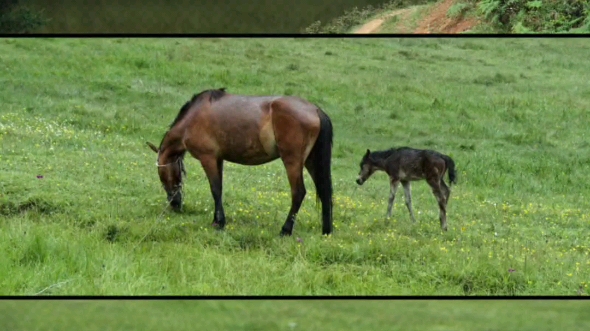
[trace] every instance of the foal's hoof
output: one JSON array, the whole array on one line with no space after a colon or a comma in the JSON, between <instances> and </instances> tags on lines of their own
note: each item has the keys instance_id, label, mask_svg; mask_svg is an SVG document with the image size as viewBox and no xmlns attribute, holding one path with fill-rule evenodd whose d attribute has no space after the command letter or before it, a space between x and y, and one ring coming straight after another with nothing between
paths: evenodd
<instances>
[{"instance_id":1,"label":"foal's hoof","mask_svg":"<svg viewBox=\"0 0 590 331\"><path fill-rule=\"evenodd\" d=\"M220 223L216 221L213 221L211 225L214 228L218 230L223 230L225 224Z\"/></svg>"},{"instance_id":2,"label":"foal's hoof","mask_svg":"<svg viewBox=\"0 0 590 331\"><path fill-rule=\"evenodd\" d=\"M282 229L280 233L281 238L282 237L287 236L291 236L292 234L292 230L290 230Z\"/></svg>"}]
</instances>

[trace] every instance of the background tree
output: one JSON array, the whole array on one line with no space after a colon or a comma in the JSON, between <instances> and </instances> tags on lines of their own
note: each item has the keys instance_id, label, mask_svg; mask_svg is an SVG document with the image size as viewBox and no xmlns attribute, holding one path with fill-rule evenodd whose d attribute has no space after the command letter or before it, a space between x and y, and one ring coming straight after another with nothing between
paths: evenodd
<instances>
[{"instance_id":1,"label":"background tree","mask_svg":"<svg viewBox=\"0 0 590 331\"><path fill-rule=\"evenodd\" d=\"M19 6L18 0L0 0L0 33L28 33L37 30L46 24L48 20L41 11L31 9L25 6Z\"/></svg>"}]
</instances>

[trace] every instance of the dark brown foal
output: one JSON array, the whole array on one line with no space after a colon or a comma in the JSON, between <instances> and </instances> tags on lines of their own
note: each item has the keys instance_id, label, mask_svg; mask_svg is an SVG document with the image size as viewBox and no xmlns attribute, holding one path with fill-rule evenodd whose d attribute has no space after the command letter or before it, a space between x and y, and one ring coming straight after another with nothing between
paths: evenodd
<instances>
[{"instance_id":1,"label":"dark brown foal","mask_svg":"<svg viewBox=\"0 0 590 331\"><path fill-rule=\"evenodd\" d=\"M400 148L374 152L367 150L360 163L360 173L356 181L358 185L362 185L375 171L385 171L390 177L390 194L388 202L387 218L391 217L396 192L400 182L404 189L405 202L413 222L416 222L412 206L411 189L410 181L425 180L429 184L438 203L441 228L447 232L446 210L450 195L450 187L442 180L447 169L451 185L456 182L455 162L448 156L432 150L423 150L406 147Z\"/></svg>"}]
</instances>

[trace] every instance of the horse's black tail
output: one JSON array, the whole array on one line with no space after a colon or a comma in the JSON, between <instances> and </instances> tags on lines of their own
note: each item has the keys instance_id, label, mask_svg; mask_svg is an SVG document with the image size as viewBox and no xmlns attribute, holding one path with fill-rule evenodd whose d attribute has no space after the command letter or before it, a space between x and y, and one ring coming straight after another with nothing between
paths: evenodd
<instances>
[{"instance_id":1,"label":"horse's black tail","mask_svg":"<svg viewBox=\"0 0 590 331\"><path fill-rule=\"evenodd\" d=\"M317 139L310 153L312 163L313 171L312 175L316 190L316 196L317 200L321 201L322 207L322 234L329 234L332 232L333 220L332 216L333 200L333 189L331 171L331 164L333 140L333 128L332 123L328 115L318 108L318 115L320 119L320 131Z\"/></svg>"},{"instance_id":2,"label":"horse's black tail","mask_svg":"<svg viewBox=\"0 0 590 331\"><path fill-rule=\"evenodd\" d=\"M446 167L447 167L448 171L449 180L451 184L455 184L457 183L457 179L455 165L453 159L446 155L442 155L443 160L444 159Z\"/></svg>"}]
</instances>

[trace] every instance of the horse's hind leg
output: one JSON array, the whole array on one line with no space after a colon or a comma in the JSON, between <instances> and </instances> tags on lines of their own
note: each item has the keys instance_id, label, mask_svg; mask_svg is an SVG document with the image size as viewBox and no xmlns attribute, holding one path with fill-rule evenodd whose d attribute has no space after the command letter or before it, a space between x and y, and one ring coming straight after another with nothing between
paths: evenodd
<instances>
[{"instance_id":1,"label":"horse's hind leg","mask_svg":"<svg viewBox=\"0 0 590 331\"><path fill-rule=\"evenodd\" d=\"M412 204L411 189L411 185L409 181L401 181L402 185L404 189L404 193L405 203L410 214L413 223L417 222L416 221L415 216L413 210Z\"/></svg>"},{"instance_id":2,"label":"horse's hind leg","mask_svg":"<svg viewBox=\"0 0 590 331\"><path fill-rule=\"evenodd\" d=\"M437 178L429 178L427 181L431 187L433 193L437 200L439 207L439 216L441 227L443 231L447 231L446 214L446 199L445 194L442 189L440 183L440 178L436 177Z\"/></svg>"},{"instance_id":3,"label":"horse's hind leg","mask_svg":"<svg viewBox=\"0 0 590 331\"><path fill-rule=\"evenodd\" d=\"M315 141L320 130L319 125L319 117L314 119L306 114L303 110L293 108L291 102L287 100L278 100L271 103L273 128L279 155L286 169L291 191L292 200L290 209L286 220L280 232L281 236L292 234L293 229L296 218L303 201L306 194L306 190L303 178L303 167L312 149L312 142Z\"/></svg>"},{"instance_id":4,"label":"horse's hind leg","mask_svg":"<svg viewBox=\"0 0 590 331\"><path fill-rule=\"evenodd\" d=\"M226 222L222 200L222 187L223 165L223 161L218 159L213 156L208 156L200 155L200 162L205 172L209 182L212 195L214 200L215 206L214 218L212 225L220 230L224 228Z\"/></svg>"},{"instance_id":5,"label":"horse's hind leg","mask_svg":"<svg viewBox=\"0 0 590 331\"><path fill-rule=\"evenodd\" d=\"M287 157L282 159L287 172L288 179L291 189L292 201L290 209L286 220L281 230L280 235L282 236L287 235L291 235L298 212L301 206L306 193L303 177L303 166L301 161L292 160L292 158Z\"/></svg>"},{"instance_id":6,"label":"horse's hind leg","mask_svg":"<svg viewBox=\"0 0 590 331\"><path fill-rule=\"evenodd\" d=\"M332 202L328 197L324 196L322 199L322 196L318 194L317 196L322 204L322 234L330 234L332 231L331 212L332 214L331 207ZM314 183L316 188L316 192L321 189L322 179L318 177L318 173L314 167L314 160L311 156L307 158L305 163L305 167L309 173Z\"/></svg>"},{"instance_id":7,"label":"horse's hind leg","mask_svg":"<svg viewBox=\"0 0 590 331\"><path fill-rule=\"evenodd\" d=\"M390 179L390 194L388 202L387 217L387 218L391 218L392 210L394 203L395 196L399 185L399 181L394 179Z\"/></svg>"}]
</instances>

